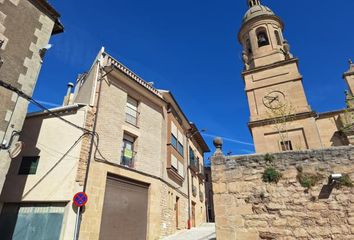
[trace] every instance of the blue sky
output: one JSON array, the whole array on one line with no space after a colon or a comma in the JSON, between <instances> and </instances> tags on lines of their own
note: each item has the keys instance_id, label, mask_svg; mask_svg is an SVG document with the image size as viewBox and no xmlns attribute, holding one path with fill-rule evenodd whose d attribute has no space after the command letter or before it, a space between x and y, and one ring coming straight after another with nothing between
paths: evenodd
<instances>
[{"instance_id":1,"label":"blue sky","mask_svg":"<svg viewBox=\"0 0 354 240\"><path fill-rule=\"evenodd\" d=\"M221 1L201 0L181 0L177 1L155 0L148 1L134 0L101 0L71 1L49 0L62 15L61 19L65 27L65 33L52 37L51 42L54 46L47 53L34 94L34 99L60 105L68 82L75 81L77 74L88 69L101 46L105 47L108 52L146 80L155 82L155 87L171 90L191 121L195 122L199 128L206 128L207 132L205 138L213 152L212 136L217 135L225 137L224 151L236 154L245 154L253 152L252 139L247 126L249 111L241 76L242 62L240 57L241 49L236 37L244 14L248 8L245 0L225 0ZM304 85L308 100L313 109L320 112L333 110L344 107L344 91L346 87L342 75L348 68L348 58L354 58L353 0L332 1L328 0L318 1L301 0L289 1L263 0L262 4L270 7L285 23L284 35L291 45L291 52L300 59L300 70L304 78Z\"/></svg>"}]
</instances>

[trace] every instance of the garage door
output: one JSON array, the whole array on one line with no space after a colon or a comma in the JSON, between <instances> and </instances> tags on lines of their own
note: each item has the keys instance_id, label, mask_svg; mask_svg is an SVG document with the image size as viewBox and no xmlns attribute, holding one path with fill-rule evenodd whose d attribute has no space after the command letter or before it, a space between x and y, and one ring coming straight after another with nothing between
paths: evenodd
<instances>
[{"instance_id":1,"label":"garage door","mask_svg":"<svg viewBox=\"0 0 354 240\"><path fill-rule=\"evenodd\" d=\"M107 178L104 203L100 234L100 239L109 240L115 240L119 239L130 240L142 240L146 239L147 225L148 188L149 186L145 184L127 179L109 175Z\"/></svg>"},{"instance_id":2,"label":"garage door","mask_svg":"<svg viewBox=\"0 0 354 240\"><path fill-rule=\"evenodd\" d=\"M59 204L51 203L21 204L14 204L8 203L3 206L0 218L0 240L58 240L60 237L65 207L65 204L57 203Z\"/></svg>"}]
</instances>

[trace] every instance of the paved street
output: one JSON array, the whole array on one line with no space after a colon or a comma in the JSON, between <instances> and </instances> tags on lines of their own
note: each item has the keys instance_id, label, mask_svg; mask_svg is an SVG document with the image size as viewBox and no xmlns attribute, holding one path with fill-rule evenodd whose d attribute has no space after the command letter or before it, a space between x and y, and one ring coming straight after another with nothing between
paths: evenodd
<instances>
[{"instance_id":1,"label":"paved street","mask_svg":"<svg viewBox=\"0 0 354 240\"><path fill-rule=\"evenodd\" d=\"M162 240L216 240L215 228L215 224L211 223L207 223L200 226L201 227L194 228L190 230L183 230L175 234L165 238Z\"/></svg>"}]
</instances>

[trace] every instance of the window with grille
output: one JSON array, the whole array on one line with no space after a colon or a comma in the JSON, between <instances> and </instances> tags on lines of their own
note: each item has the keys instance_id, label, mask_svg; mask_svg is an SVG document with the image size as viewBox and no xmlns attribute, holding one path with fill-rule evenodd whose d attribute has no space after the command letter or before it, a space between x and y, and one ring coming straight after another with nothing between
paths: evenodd
<instances>
[{"instance_id":1,"label":"window with grille","mask_svg":"<svg viewBox=\"0 0 354 240\"><path fill-rule=\"evenodd\" d=\"M134 168L134 158L136 153L134 150L134 144L136 139L132 136L125 133L123 137L123 145L122 154L121 165L126 166L132 168Z\"/></svg>"},{"instance_id":2,"label":"window with grille","mask_svg":"<svg viewBox=\"0 0 354 240\"><path fill-rule=\"evenodd\" d=\"M39 161L39 156L25 156L24 158L23 156L21 163L18 175L32 175L36 174L37 169Z\"/></svg>"},{"instance_id":3,"label":"window with grille","mask_svg":"<svg viewBox=\"0 0 354 240\"><path fill-rule=\"evenodd\" d=\"M292 142L288 140L289 141L283 141L279 144L281 144L281 147L282 151L289 151L293 150L292 143Z\"/></svg>"},{"instance_id":4,"label":"window with grille","mask_svg":"<svg viewBox=\"0 0 354 240\"><path fill-rule=\"evenodd\" d=\"M126 106L126 122L127 122L135 126L137 126L138 120L138 114L139 116L138 107L138 101L128 96Z\"/></svg>"}]
</instances>

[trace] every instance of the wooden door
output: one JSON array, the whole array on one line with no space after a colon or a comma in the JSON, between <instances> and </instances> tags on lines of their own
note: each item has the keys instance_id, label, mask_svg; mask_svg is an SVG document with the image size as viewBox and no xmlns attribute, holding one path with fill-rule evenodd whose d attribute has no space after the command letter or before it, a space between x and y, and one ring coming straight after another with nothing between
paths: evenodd
<instances>
[{"instance_id":1,"label":"wooden door","mask_svg":"<svg viewBox=\"0 0 354 240\"><path fill-rule=\"evenodd\" d=\"M195 214L196 203L192 202L192 227L196 227Z\"/></svg>"},{"instance_id":2,"label":"wooden door","mask_svg":"<svg viewBox=\"0 0 354 240\"><path fill-rule=\"evenodd\" d=\"M175 210L176 225L176 229L180 228L179 227L179 197L176 197Z\"/></svg>"}]
</instances>

